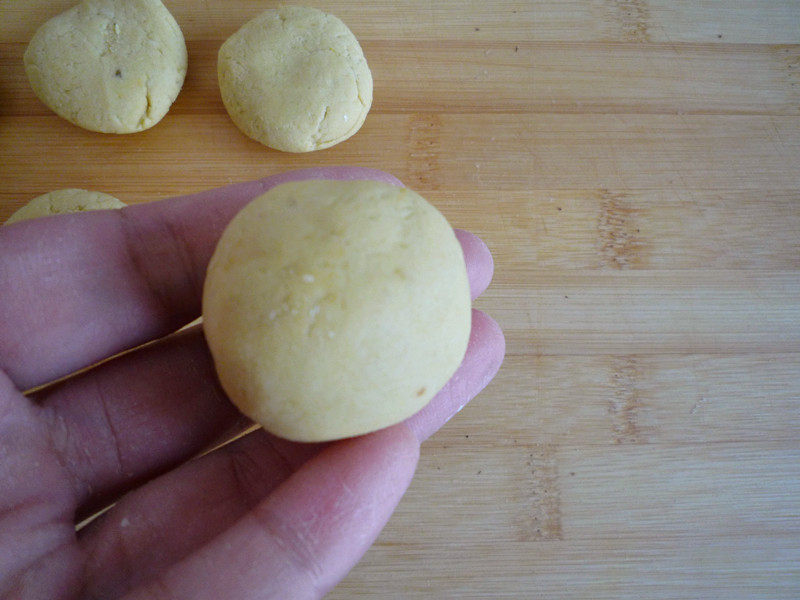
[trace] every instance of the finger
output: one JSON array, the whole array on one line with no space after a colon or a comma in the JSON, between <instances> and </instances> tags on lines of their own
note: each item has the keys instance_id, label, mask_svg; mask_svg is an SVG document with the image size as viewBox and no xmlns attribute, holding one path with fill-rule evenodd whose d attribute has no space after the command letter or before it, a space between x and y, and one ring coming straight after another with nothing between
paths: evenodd
<instances>
[{"instance_id":1,"label":"finger","mask_svg":"<svg viewBox=\"0 0 800 600\"><path fill-rule=\"evenodd\" d=\"M229 527L262 499L322 446L298 444L279 439L260 431L249 435L208 455L184 465L122 498L114 508L82 532L84 549L91 558L86 571L97 597L115 597L130 586L140 584L161 572L165 566L183 557ZM407 421L419 438L429 435L444 424L456 411L477 394L496 371L503 352L502 334L488 317L477 311L473 315L473 330L465 359L454 377L460 382L458 386L449 386L433 399L427 408Z\"/></svg>"},{"instance_id":2,"label":"finger","mask_svg":"<svg viewBox=\"0 0 800 600\"><path fill-rule=\"evenodd\" d=\"M499 325L490 317L481 311L473 310L472 317L472 328L466 354L461 364L455 373L433 401L407 420L407 424L421 442L431 436L456 414L491 381L499 369L505 356L505 340Z\"/></svg>"},{"instance_id":3,"label":"finger","mask_svg":"<svg viewBox=\"0 0 800 600\"><path fill-rule=\"evenodd\" d=\"M75 575L79 570L80 557L76 547L72 517L74 506L72 490L55 453L51 449L46 431L30 404L14 387L9 378L0 371L0 491L0 598L56 597L59 581L75 583ZM55 552L59 553L58 560L53 557Z\"/></svg>"},{"instance_id":4,"label":"finger","mask_svg":"<svg viewBox=\"0 0 800 600\"><path fill-rule=\"evenodd\" d=\"M189 462L125 496L108 512L80 532L80 542L88 558L85 569L89 596L99 598L117 598L133 587L146 583L173 563L184 558L234 524L322 448L320 444L300 444L276 438L263 430L257 430L197 460Z\"/></svg>"},{"instance_id":5,"label":"finger","mask_svg":"<svg viewBox=\"0 0 800 600\"><path fill-rule=\"evenodd\" d=\"M246 421L227 398L217 381L212 360L199 327L194 327L100 366L38 395L40 415L48 427L53 444L68 469L79 505L78 518L107 504L123 492L188 459L237 426L242 427Z\"/></svg>"},{"instance_id":6,"label":"finger","mask_svg":"<svg viewBox=\"0 0 800 600\"><path fill-rule=\"evenodd\" d=\"M80 507L79 516L104 506L119 495L196 454L225 431L241 425L240 416L219 386L211 357L198 327L191 333L164 340L124 355L35 395L42 406L42 417L50 424L51 436L71 474ZM463 231L459 237L462 242L470 282L477 282L474 292L491 276L491 258L485 245L472 234Z\"/></svg>"},{"instance_id":7,"label":"finger","mask_svg":"<svg viewBox=\"0 0 800 600\"><path fill-rule=\"evenodd\" d=\"M492 255L485 243L477 236L465 230L455 229L455 234L462 247L467 265L471 294L473 300L482 294L488 287L493 276L494 266Z\"/></svg>"},{"instance_id":8,"label":"finger","mask_svg":"<svg viewBox=\"0 0 800 600\"><path fill-rule=\"evenodd\" d=\"M192 195L115 210L58 216L21 222L0 228L0 365L20 389L26 389L61 377L119 352L170 333L199 315L202 283L208 261L224 227L246 202L270 188L290 180L322 178L337 179L373 179L399 184L394 177L376 170L341 167L298 171Z\"/></svg>"},{"instance_id":9,"label":"finger","mask_svg":"<svg viewBox=\"0 0 800 600\"><path fill-rule=\"evenodd\" d=\"M262 502L227 530L144 586L124 597L129 600L159 597L194 600L228 598L232 600L257 596L266 599L318 599L325 595L352 567L375 540L410 483L419 455L419 442L408 428L403 424L368 435L332 444L309 461ZM210 570L209 565L221 567Z\"/></svg>"}]
</instances>

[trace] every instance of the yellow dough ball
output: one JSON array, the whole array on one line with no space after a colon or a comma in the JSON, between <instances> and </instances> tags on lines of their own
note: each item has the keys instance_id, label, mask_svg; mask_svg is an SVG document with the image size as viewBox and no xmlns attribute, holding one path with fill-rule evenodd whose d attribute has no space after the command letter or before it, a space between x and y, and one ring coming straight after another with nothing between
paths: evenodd
<instances>
[{"instance_id":1,"label":"yellow dough ball","mask_svg":"<svg viewBox=\"0 0 800 600\"><path fill-rule=\"evenodd\" d=\"M33 90L40 100L60 116L85 129L107 133L132 133L152 127L164 117L182 87L187 68L187 53L183 35L177 23L160 0L85 0L79 4L49 20L36 31L24 54L25 69Z\"/></svg>"},{"instance_id":2,"label":"yellow dough ball","mask_svg":"<svg viewBox=\"0 0 800 600\"><path fill-rule=\"evenodd\" d=\"M372 102L372 76L358 41L344 23L334 16L309 7L284 7L266 11L247 23L221 46L218 59L218 77L223 102L234 123L248 136L271 148L291 152L305 152L330 147L352 136L363 124Z\"/></svg>"},{"instance_id":3,"label":"yellow dough ball","mask_svg":"<svg viewBox=\"0 0 800 600\"><path fill-rule=\"evenodd\" d=\"M117 209L127 206L123 202L110 195L99 192L80 189L61 189L44 194L35 198L19 209L9 217L5 224L10 224L19 221L52 215L104 209Z\"/></svg>"},{"instance_id":4,"label":"yellow dough ball","mask_svg":"<svg viewBox=\"0 0 800 600\"><path fill-rule=\"evenodd\" d=\"M203 313L205 333L222 386L241 411L276 435L296 441L323 441L359 435L400 422L418 411L445 385L460 364L466 351L471 325L471 302L465 262L460 244L444 217L419 195L407 189L373 181L316 181L291 182L275 187L246 206L226 228L210 261L204 286Z\"/></svg>"}]
</instances>

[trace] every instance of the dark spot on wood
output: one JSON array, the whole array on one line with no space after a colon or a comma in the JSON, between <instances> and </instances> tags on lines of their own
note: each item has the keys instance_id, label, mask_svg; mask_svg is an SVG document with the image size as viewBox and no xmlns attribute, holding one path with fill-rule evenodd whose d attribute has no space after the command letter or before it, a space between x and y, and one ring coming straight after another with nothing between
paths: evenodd
<instances>
[{"instance_id":1,"label":"dark spot on wood","mask_svg":"<svg viewBox=\"0 0 800 600\"><path fill-rule=\"evenodd\" d=\"M515 45L514 50L516 52L518 52L519 46L517 45Z\"/></svg>"},{"instance_id":2,"label":"dark spot on wood","mask_svg":"<svg viewBox=\"0 0 800 600\"><path fill-rule=\"evenodd\" d=\"M574 476L575 474L575 472L570 472L569 474L570 476Z\"/></svg>"},{"instance_id":3,"label":"dark spot on wood","mask_svg":"<svg viewBox=\"0 0 800 600\"><path fill-rule=\"evenodd\" d=\"M424 386L417 391L417 396L420 397L425 393L426 389Z\"/></svg>"},{"instance_id":4,"label":"dark spot on wood","mask_svg":"<svg viewBox=\"0 0 800 600\"><path fill-rule=\"evenodd\" d=\"M478 470L477 473L477 475L480 475L482 472L482 470Z\"/></svg>"},{"instance_id":5,"label":"dark spot on wood","mask_svg":"<svg viewBox=\"0 0 800 600\"><path fill-rule=\"evenodd\" d=\"M717 34L717 38L720 39L724 36L721 34Z\"/></svg>"},{"instance_id":6,"label":"dark spot on wood","mask_svg":"<svg viewBox=\"0 0 800 600\"><path fill-rule=\"evenodd\" d=\"M562 211L562 208L561 207L557 207L558 212L559 211Z\"/></svg>"},{"instance_id":7,"label":"dark spot on wood","mask_svg":"<svg viewBox=\"0 0 800 600\"><path fill-rule=\"evenodd\" d=\"M631 443L637 443L642 441L642 433L639 423L639 414L642 407L642 393L640 388L641 374L641 369L636 357L630 356L613 357L610 367L611 373L611 396L609 400L608 412L611 418L613 441L618 444Z\"/></svg>"},{"instance_id":8,"label":"dark spot on wood","mask_svg":"<svg viewBox=\"0 0 800 600\"><path fill-rule=\"evenodd\" d=\"M467 438L468 440L469 436L468 433L467 435L466 433L465 438Z\"/></svg>"},{"instance_id":9,"label":"dark spot on wood","mask_svg":"<svg viewBox=\"0 0 800 600\"><path fill-rule=\"evenodd\" d=\"M800 50L799 52L796 45L787 49L782 53L782 57L786 64L788 71L790 82L790 87L796 87L799 82L798 77L800 74Z\"/></svg>"},{"instance_id":10,"label":"dark spot on wood","mask_svg":"<svg viewBox=\"0 0 800 600\"><path fill-rule=\"evenodd\" d=\"M118 68L115 72L115 76L119 78L123 77L122 76L121 70L119 69Z\"/></svg>"},{"instance_id":11,"label":"dark spot on wood","mask_svg":"<svg viewBox=\"0 0 800 600\"><path fill-rule=\"evenodd\" d=\"M649 41L649 10L645 0L607 0L607 4L613 17L619 22L622 34L628 41L639 42L645 42Z\"/></svg>"},{"instance_id":12,"label":"dark spot on wood","mask_svg":"<svg viewBox=\"0 0 800 600\"><path fill-rule=\"evenodd\" d=\"M551 445L537 445L535 454L531 454L526 464L530 474L524 492L527 496L527 505L522 521L518 541L553 540L563 539L563 532L561 518L560 496L558 481L558 466L556 458L555 447Z\"/></svg>"},{"instance_id":13,"label":"dark spot on wood","mask_svg":"<svg viewBox=\"0 0 800 600\"><path fill-rule=\"evenodd\" d=\"M410 180L421 188L428 189L437 189L439 185L439 167L440 141L442 126L440 115L433 113L423 113L412 116L408 130L410 152L408 156L410 175Z\"/></svg>"},{"instance_id":14,"label":"dark spot on wood","mask_svg":"<svg viewBox=\"0 0 800 600\"><path fill-rule=\"evenodd\" d=\"M565 299L569 299L569 296L567 295L564 296Z\"/></svg>"},{"instance_id":15,"label":"dark spot on wood","mask_svg":"<svg viewBox=\"0 0 800 600\"><path fill-rule=\"evenodd\" d=\"M474 30L476 31L480 31L480 28L479 27L475 27Z\"/></svg>"},{"instance_id":16,"label":"dark spot on wood","mask_svg":"<svg viewBox=\"0 0 800 600\"><path fill-rule=\"evenodd\" d=\"M601 190L599 195L600 211L597 228L598 232L598 248L601 266L619 269L627 269L641 262L644 245L636 233L638 233L632 222L637 215L637 210L631 207L624 194Z\"/></svg>"}]
</instances>

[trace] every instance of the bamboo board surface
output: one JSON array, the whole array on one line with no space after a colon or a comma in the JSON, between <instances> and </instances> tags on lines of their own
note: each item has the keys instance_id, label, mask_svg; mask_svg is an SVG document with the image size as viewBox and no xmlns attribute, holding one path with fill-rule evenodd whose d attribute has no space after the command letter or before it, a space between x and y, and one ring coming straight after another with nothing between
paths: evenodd
<instances>
[{"instance_id":1,"label":"bamboo board surface","mask_svg":"<svg viewBox=\"0 0 800 600\"><path fill-rule=\"evenodd\" d=\"M361 40L375 79L374 106L362 130L348 141L325 151L295 156L267 150L242 136L224 113L215 78L215 52L226 37L271 2L166 0L187 38L190 64L184 89L167 117L152 130L131 136L105 136L80 130L50 113L31 93L20 58L35 27L71 4L71 0L5 0L0 12L0 221L33 196L60 187L100 189L133 204L311 165L355 164L388 170L436 204L455 226L473 230L488 243L497 261L494 283L477 305L497 318L507 334L509 356L491 386L425 445L413 485L377 543L329 597L343 598L799 598L800 589L800 2L649 0L316 2L316 6L340 16Z\"/></svg>"}]
</instances>

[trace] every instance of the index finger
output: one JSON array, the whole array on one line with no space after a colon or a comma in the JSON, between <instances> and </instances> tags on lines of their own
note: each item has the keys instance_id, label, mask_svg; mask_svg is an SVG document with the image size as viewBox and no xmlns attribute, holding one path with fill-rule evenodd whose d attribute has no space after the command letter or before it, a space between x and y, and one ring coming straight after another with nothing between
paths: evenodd
<instances>
[{"instance_id":1,"label":"index finger","mask_svg":"<svg viewBox=\"0 0 800 600\"><path fill-rule=\"evenodd\" d=\"M22 390L51 381L122 351L168 334L199 316L205 269L218 239L230 219L251 199L280 183L305 179L369 179L402 185L396 178L383 172L366 168L337 167L300 170L182 197L115 210L44 218L0 228L0 366ZM482 291L491 276L491 257L478 239L463 233L460 239L468 261L474 253L478 277L470 276L474 291Z\"/></svg>"},{"instance_id":2,"label":"index finger","mask_svg":"<svg viewBox=\"0 0 800 600\"><path fill-rule=\"evenodd\" d=\"M101 211L25 221L0 228L0 366L21 390L52 381L112 355L170 333L199 316L202 286L206 267L218 239L230 219L252 198L283 182L308 179L369 179L402 185L395 177L377 170L351 167L337 167L300 170L177 198L108 211Z\"/></svg>"}]
</instances>

